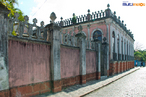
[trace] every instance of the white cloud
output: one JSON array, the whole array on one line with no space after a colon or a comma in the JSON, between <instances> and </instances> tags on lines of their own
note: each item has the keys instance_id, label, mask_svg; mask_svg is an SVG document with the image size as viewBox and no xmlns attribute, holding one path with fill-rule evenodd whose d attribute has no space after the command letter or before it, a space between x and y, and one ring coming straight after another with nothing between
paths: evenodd
<instances>
[{"instance_id":1,"label":"white cloud","mask_svg":"<svg viewBox=\"0 0 146 97\"><path fill-rule=\"evenodd\" d=\"M23 2L19 3L22 4L23 4Z\"/></svg>"}]
</instances>

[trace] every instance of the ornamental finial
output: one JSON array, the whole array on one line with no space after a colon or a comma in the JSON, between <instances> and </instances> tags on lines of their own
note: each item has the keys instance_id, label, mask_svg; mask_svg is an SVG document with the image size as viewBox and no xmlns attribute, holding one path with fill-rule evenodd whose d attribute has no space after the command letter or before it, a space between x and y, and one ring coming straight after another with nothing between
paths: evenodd
<instances>
[{"instance_id":1,"label":"ornamental finial","mask_svg":"<svg viewBox=\"0 0 146 97\"><path fill-rule=\"evenodd\" d=\"M57 18L55 13L53 11L50 16L50 18L52 22L53 24L56 18Z\"/></svg>"},{"instance_id":2,"label":"ornamental finial","mask_svg":"<svg viewBox=\"0 0 146 97\"><path fill-rule=\"evenodd\" d=\"M108 3L107 6L108 10L110 6Z\"/></svg>"}]
</instances>

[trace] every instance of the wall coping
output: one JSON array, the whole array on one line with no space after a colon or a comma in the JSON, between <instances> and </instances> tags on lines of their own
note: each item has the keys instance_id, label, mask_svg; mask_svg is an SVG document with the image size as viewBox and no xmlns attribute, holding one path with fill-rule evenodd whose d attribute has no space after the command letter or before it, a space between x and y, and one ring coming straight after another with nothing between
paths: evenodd
<instances>
[{"instance_id":1,"label":"wall coping","mask_svg":"<svg viewBox=\"0 0 146 97\"><path fill-rule=\"evenodd\" d=\"M119 62L117 63L124 62L133 62L135 60L131 61L132 60L128 61L130 60L124 61L126 60L115 61L111 60L113 61L110 61L110 63L114 63Z\"/></svg>"},{"instance_id":2,"label":"wall coping","mask_svg":"<svg viewBox=\"0 0 146 97\"><path fill-rule=\"evenodd\" d=\"M39 40L35 40L23 38L19 38L15 36L10 36L9 35L8 40L14 40L24 42L29 42L34 43L43 44L50 45L51 43L52 42L48 42Z\"/></svg>"},{"instance_id":3,"label":"wall coping","mask_svg":"<svg viewBox=\"0 0 146 97\"><path fill-rule=\"evenodd\" d=\"M79 47L71 46L62 44L59 46L63 47L76 49L79 49Z\"/></svg>"}]
</instances>

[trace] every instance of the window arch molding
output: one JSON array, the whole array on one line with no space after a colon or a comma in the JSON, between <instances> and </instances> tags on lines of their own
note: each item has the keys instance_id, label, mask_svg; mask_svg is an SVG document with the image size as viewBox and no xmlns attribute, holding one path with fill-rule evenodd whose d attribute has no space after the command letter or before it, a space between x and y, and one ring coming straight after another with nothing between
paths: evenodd
<instances>
[{"instance_id":1,"label":"window arch molding","mask_svg":"<svg viewBox=\"0 0 146 97\"><path fill-rule=\"evenodd\" d=\"M102 40L103 38L103 31L101 29L97 28L93 30L91 34L91 42L93 39L93 35L95 31L100 31L102 35Z\"/></svg>"}]
</instances>

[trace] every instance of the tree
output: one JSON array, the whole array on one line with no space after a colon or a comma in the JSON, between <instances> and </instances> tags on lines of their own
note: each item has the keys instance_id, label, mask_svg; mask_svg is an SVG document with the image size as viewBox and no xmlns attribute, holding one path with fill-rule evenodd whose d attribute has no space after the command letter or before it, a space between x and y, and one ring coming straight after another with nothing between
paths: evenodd
<instances>
[{"instance_id":1,"label":"tree","mask_svg":"<svg viewBox=\"0 0 146 97\"><path fill-rule=\"evenodd\" d=\"M73 16L72 20L71 20L73 24L76 24L76 17L74 13L73 12Z\"/></svg>"},{"instance_id":2,"label":"tree","mask_svg":"<svg viewBox=\"0 0 146 97\"><path fill-rule=\"evenodd\" d=\"M141 58L141 52L137 51L135 53L134 51L134 56L135 60L140 60Z\"/></svg>"},{"instance_id":3,"label":"tree","mask_svg":"<svg viewBox=\"0 0 146 97\"><path fill-rule=\"evenodd\" d=\"M139 43L140 42L136 42L135 41L134 46L135 51L140 50L143 48L143 44Z\"/></svg>"},{"instance_id":4,"label":"tree","mask_svg":"<svg viewBox=\"0 0 146 97\"><path fill-rule=\"evenodd\" d=\"M0 4L1 2L9 11L10 9L10 13L8 15L9 18L14 18L14 15L17 11L19 15L18 19L21 21L25 21L24 20L23 12L19 9L14 7L14 4L18 4L17 0L0 0Z\"/></svg>"},{"instance_id":5,"label":"tree","mask_svg":"<svg viewBox=\"0 0 146 97\"><path fill-rule=\"evenodd\" d=\"M24 21L24 17L23 12L19 9L14 7L14 4L18 4L17 0L0 0L0 3L4 5L9 11L10 9L10 13L8 15L9 18L14 18L15 17L14 14L17 13L19 14L18 20L20 21ZM12 33L12 35L17 36L16 32L13 30Z\"/></svg>"},{"instance_id":6,"label":"tree","mask_svg":"<svg viewBox=\"0 0 146 97\"><path fill-rule=\"evenodd\" d=\"M142 50L144 51L141 50L136 51L134 52L134 56L135 60L144 61L146 61L146 51Z\"/></svg>"}]
</instances>

